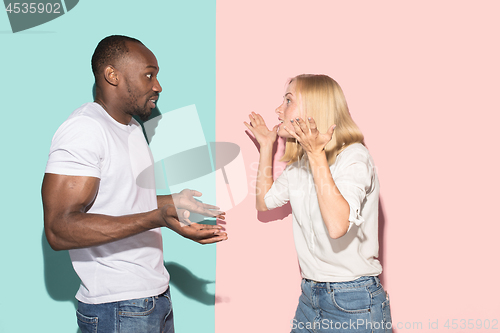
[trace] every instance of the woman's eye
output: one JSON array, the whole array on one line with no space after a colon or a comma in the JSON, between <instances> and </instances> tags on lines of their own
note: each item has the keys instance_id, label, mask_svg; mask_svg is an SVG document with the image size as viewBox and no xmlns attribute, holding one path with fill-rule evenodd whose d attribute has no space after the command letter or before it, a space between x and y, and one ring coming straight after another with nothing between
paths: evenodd
<instances>
[{"instance_id":1,"label":"woman's eye","mask_svg":"<svg viewBox=\"0 0 500 333\"><path fill-rule=\"evenodd\" d=\"M286 103L288 104L292 101L290 99L286 99Z\"/></svg>"}]
</instances>

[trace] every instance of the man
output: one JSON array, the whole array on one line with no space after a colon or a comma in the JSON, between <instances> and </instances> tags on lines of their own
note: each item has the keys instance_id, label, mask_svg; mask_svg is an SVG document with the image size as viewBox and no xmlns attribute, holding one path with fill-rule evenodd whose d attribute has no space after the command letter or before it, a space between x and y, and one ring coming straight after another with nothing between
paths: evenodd
<instances>
[{"instance_id":1,"label":"man","mask_svg":"<svg viewBox=\"0 0 500 333\"><path fill-rule=\"evenodd\" d=\"M219 226L192 224L188 219L190 211L209 216L224 217L217 207L201 203L193 198L202 194L188 189L171 196L157 196L154 186L143 186L154 184L154 173L147 171L153 160L139 124L131 117L135 115L145 120L149 117L162 89L157 78L159 67L154 54L138 40L123 36L108 36L99 43L92 58L96 89L95 102L85 104L73 112L54 135L42 187L45 231L48 242L54 250L68 250L74 267L81 280L81 285L77 293L78 304L77 319L82 332L174 332L169 288L169 275L163 264L161 227L167 227L185 237L204 244L226 240L227 236ZM141 182L136 180L141 172Z\"/></svg>"}]
</instances>

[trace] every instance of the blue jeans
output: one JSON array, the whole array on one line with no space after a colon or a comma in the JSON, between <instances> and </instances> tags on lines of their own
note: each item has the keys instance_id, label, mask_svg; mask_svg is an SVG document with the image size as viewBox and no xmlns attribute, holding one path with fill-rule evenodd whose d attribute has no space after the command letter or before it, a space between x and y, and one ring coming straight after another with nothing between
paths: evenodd
<instances>
[{"instance_id":1,"label":"blue jeans","mask_svg":"<svg viewBox=\"0 0 500 333\"><path fill-rule=\"evenodd\" d=\"M378 277L362 277L353 281L345 282L319 282L303 279L301 284L302 292L296 312L295 317L291 322L291 333L312 332L316 333L323 332L392 333L392 324L389 299L381 284Z\"/></svg>"},{"instance_id":2,"label":"blue jeans","mask_svg":"<svg viewBox=\"0 0 500 333\"><path fill-rule=\"evenodd\" d=\"M98 304L87 304L82 302L78 302L77 321L82 333L148 333L152 332L165 333L174 333L173 314L169 287L165 292L157 296L114 302Z\"/></svg>"}]
</instances>

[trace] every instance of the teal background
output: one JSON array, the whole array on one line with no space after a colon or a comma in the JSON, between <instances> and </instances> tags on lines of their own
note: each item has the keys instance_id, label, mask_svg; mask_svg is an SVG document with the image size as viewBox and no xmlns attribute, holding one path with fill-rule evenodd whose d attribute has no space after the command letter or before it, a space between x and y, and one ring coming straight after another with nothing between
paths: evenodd
<instances>
[{"instance_id":1,"label":"teal background","mask_svg":"<svg viewBox=\"0 0 500 333\"><path fill-rule=\"evenodd\" d=\"M156 54L160 67L159 79L163 89L158 106L161 113L195 103L207 141L215 141L215 1L108 1L81 1L69 12L56 19L31 29L13 34L6 13L0 13L1 77L0 84L1 108L3 121L1 135L3 150L1 168L1 206L2 214L1 249L3 261L1 275L0 332L77 332L74 295L77 290L79 281L72 269L67 251L55 252L48 247L43 232L43 217L40 189L52 136L58 127L75 108L92 100L93 77L90 66L91 56L98 42L107 35L116 34L128 35L139 39ZM215 245L201 246L164 229L165 261L172 276L171 284L176 332L214 332ZM215 198L215 193L204 193L208 198Z\"/></svg>"}]
</instances>

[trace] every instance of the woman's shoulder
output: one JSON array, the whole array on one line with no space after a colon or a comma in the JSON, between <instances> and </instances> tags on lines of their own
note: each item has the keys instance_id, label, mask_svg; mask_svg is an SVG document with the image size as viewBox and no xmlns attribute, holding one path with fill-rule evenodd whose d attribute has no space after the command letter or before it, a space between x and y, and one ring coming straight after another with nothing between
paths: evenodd
<instances>
[{"instance_id":1,"label":"woman's shoulder","mask_svg":"<svg viewBox=\"0 0 500 333\"><path fill-rule=\"evenodd\" d=\"M352 144L351 144L345 148L343 150L339 155L338 157L348 155L357 155L357 154L361 155L370 156L370 154L368 150L363 143L354 143Z\"/></svg>"},{"instance_id":2,"label":"woman's shoulder","mask_svg":"<svg viewBox=\"0 0 500 333\"><path fill-rule=\"evenodd\" d=\"M369 151L362 143L355 143L346 147L337 157L335 164L347 163L351 163L357 161L369 164L373 164L373 161Z\"/></svg>"}]
</instances>

